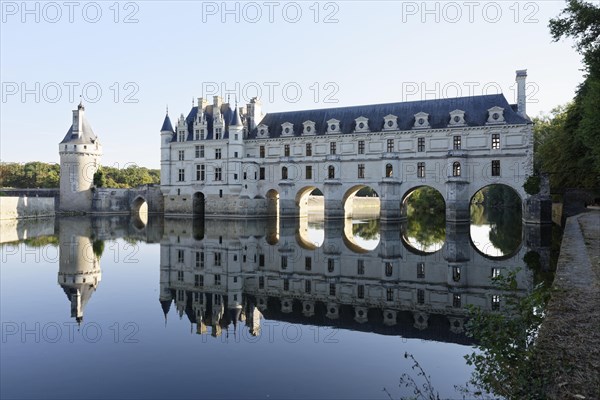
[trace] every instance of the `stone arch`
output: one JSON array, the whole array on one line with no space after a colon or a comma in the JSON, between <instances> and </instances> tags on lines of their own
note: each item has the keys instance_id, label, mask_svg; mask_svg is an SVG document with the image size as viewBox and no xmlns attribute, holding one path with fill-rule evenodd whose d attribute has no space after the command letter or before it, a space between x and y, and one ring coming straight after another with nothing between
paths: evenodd
<instances>
[{"instance_id":1,"label":"stone arch","mask_svg":"<svg viewBox=\"0 0 600 400\"><path fill-rule=\"evenodd\" d=\"M344 222L344 228L342 237L344 245L350 250L355 253L360 254L368 253L376 250L380 243L381 243L381 239L379 237L377 245L368 248L363 245L356 240L356 236L354 232L354 225L352 219L347 218ZM376 219L371 221L377 221Z\"/></svg>"},{"instance_id":2,"label":"stone arch","mask_svg":"<svg viewBox=\"0 0 600 400\"><path fill-rule=\"evenodd\" d=\"M491 183L480 188L469 197L470 219L469 239L472 246L478 254L485 258L497 260L508 259L518 253L523 245L523 235L524 231L522 225L523 197L522 193L511 185L500 183Z\"/></svg>"},{"instance_id":3,"label":"stone arch","mask_svg":"<svg viewBox=\"0 0 600 400\"><path fill-rule=\"evenodd\" d=\"M130 208L132 216L132 222L133 226L137 229L143 229L147 225L148 221L148 204L144 196L138 195L132 202Z\"/></svg>"},{"instance_id":4,"label":"stone arch","mask_svg":"<svg viewBox=\"0 0 600 400\"><path fill-rule=\"evenodd\" d=\"M279 204L280 196L278 191L274 189L271 189L266 192L265 198L267 202L267 216L278 217L279 215Z\"/></svg>"},{"instance_id":5,"label":"stone arch","mask_svg":"<svg viewBox=\"0 0 600 400\"><path fill-rule=\"evenodd\" d=\"M365 217L378 218L380 215L380 208L379 193L372 186L364 184L360 184L351 187L347 190L342 198L342 205L344 209L344 215L346 218L359 217ZM359 205L355 203L357 193L366 188L371 188L376 196L377 200L365 198L365 200L360 202L360 206L363 210L355 210Z\"/></svg>"},{"instance_id":6,"label":"stone arch","mask_svg":"<svg viewBox=\"0 0 600 400\"><path fill-rule=\"evenodd\" d=\"M439 193L444 201L446 207L447 205L447 201L445 191L441 190L442 188L426 184L421 185L417 185L410 188L405 191L401 197L401 213L403 216L407 216L407 211L406 207L407 205L407 201L412 194L417 190L425 187L433 189Z\"/></svg>"},{"instance_id":7,"label":"stone arch","mask_svg":"<svg viewBox=\"0 0 600 400\"><path fill-rule=\"evenodd\" d=\"M206 198L203 192L195 192L193 195L192 208L194 217L204 217L205 214Z\"/></svg>"},{"instance_id":8,"label":"stone arch","mask_svg":"<svg viewBox=\"0 0 600 400\"><path fill-rule=\"evenodd\" d=\"M296 192L295 202L299 209L299 213L301 217L308 216L309 211L313 210L319 207L324 207L323 199L322 191L316 186L305 186ZM313 193L316 191L320 192L322 199L315 199ZM310 197L313 196L313 198Z\"/></svg>"}]
</instances>

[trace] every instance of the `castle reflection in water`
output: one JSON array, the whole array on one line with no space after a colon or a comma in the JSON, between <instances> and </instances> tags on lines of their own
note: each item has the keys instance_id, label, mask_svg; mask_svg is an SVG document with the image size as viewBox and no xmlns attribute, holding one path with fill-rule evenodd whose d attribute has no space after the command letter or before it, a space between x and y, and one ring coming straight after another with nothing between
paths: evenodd
<instances>
[{"instance_id":1,"label":"castle reflection in water","mask_svg":"<svg viewBox=\"0 0 600 400\"><path fill-rule=\"evenodd\" d=\"M413 248L414 240L406 236L406 227L400 224L374 226L379 242L369 250L363 247L351 220L328 220L313 224L304 219L276 220L200 220L151 218L144 222L128 217L58 218L54 230L58 232L60 253L58 281L71 303L71 317L82 321L85 306L101 281L100 258L102 241L125 237L129 240L160 244L160 305L166 318L174 312L190 321L194 332L216 336L226 333L260 335L265 320L324 326L459 343L469 343L471 339L464 335L464 326L468 313L467 306L474 305L489 310L503 310L502 294L492 284L492 277L516 270L519 290L525 293L533 286L533 272L523 264L524 255L531 250L544 254L539 227L524 225L521 243L512 254L492 258L479 251L470 236L469 225L446 225L445 241L439 250L427 253ZM377 241L371 225L370 244Z\"/></svg>"}]
</instances>

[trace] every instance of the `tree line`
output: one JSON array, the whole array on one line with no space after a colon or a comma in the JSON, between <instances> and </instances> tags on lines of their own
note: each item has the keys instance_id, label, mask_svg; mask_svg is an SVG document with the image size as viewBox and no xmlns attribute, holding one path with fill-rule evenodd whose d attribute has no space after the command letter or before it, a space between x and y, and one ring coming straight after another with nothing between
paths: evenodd
<instances>
[{"instance_id":1,"label":"tree line","mask_svg":"<svg viewBox=\"0 0 600 400\"><path fill-rule=\"evenodd\" d=\"M25 163L0 163L0 187L7 188L58 188L60 176L60 164L46 163L36 161ZM148 184L160 184L160 171L157 169L151 169L133 165L120 169L115 167L101 166L94 177L94 183L96 187L127 188Z\"/></svg>"},{"instance_id":2,"label":"tree line","mask_svg":"<svg viewBox=\"0 0 600 400\"><path fill-rule=\"evenodd\" d=\"M583 57L585 79L579 86L572 101L566 105L557 107L548 114L534 119L534 143L535 149L534 168L537 173L549 173L551 188L556 191L565 188L600 188L600 7L584 0L568 0L565 8L559 16L550 20L549 24L550 32L554 41L572 37L575 42L575 48Z\"/></svg>"}]
</instances>

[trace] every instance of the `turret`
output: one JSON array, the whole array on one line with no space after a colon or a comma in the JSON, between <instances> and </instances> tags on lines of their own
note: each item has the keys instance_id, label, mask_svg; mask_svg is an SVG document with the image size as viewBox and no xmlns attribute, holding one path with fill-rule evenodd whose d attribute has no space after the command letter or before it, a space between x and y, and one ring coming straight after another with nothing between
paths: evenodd
<instances>
[{"instance_id":1,"label":"turret","mask_svg":"<svg viewBox=\"0 0 600 400\"><path fill-rule=\"evenodd\" d=\"M170 146L174 133L171 121L168 114L168 108L161 130L161 186L170 185Z\"/></svg>"},{"instance_id":2,"label":"turret","mask_svg":"<svg viewBox=\"0 0 600 400\"><path fill-rule=\"evenodd\" d=\"M88 212L92 210L92 191L94 175L98 170L102 153L102 147L85 116L85 108L81 102L75 111L74 109L72 124L64 138L59 145L60 167L60 187L59 210L70 212Z\"/></svg>"}]
</instances>

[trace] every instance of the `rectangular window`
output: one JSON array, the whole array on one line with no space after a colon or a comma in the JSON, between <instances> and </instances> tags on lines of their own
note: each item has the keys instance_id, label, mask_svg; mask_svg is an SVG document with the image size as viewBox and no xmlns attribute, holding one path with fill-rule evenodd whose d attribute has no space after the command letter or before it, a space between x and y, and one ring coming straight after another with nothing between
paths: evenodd
<instances>
[{"instance_id":1,"label":"rectangular window","mask_svg":"<svg viewBox=\"0 0 600 400\"><path fill-rule=\"evenodd\" d=\"M336 142L330 142L330 153L331 155L335 155L336 153Z\"/></svg>"},{"instance_id":2,"label":"rectangular window","mask_svg":"<svg viewBox=\"0 0 600 400\"><path fill-rule=\"evenodd\" d=\"M456 308L460 308L461 306L461 295L459 294L454 294L453 297L453 307Z\"/></svg>"},{"instance_id":3,"label":"rectangular window","mask_svg":"<svg viewBox=\"0 0 600 400\"><path fill-rule=\"evenodd\" d=\"M215 139L219 140L220 138L221 140L222 132L222 128L216 128L215 131Z\"/></svg>"},{"instance_id":4,"label":"rectangular window","mask_svg":"<svg viewBox=\"0 0 600 400\"><path fill-rule=\"evenodd\" d=\"M287 256L281 256L281 269L283 270L287 269L288 264L288 260Z\"/></svg>"},{"instance_id":5,"label":"rectangular window","mask_svg":"<svg viewBox=\"0 0 600 400\"><path fill-rule=\"evenodd\" d=\"M334 283L330 283L329 286L329 295L331 296L335 296L336 294L336 285Z\"/></svg>"},{"instance_id":6,"label":"rectangular window","mask_svg":"<svg viewBox=\"0 0 600 400\"><path fill-rule=\"evenodd\" d=\"M285 144L284 147L284 155L285 157L289 157L290 155L290 146L289 144Z\"/></svg>"},{"instance_id":7,"label":"rectangular window","mask_svg":"<svg viewBox=\"0 0 600 400\"><path fill-rule=\"evenodd\" d=\"M178 160L180 161L184 161L185 159L185 154L184 150L179 150L178 153Z\"/></svg>"},{"instance_id":8,"label":"rectangular window","mask_svg":"<svg viewBox=\"0 0 600 400\"><path fill-rule=\"evenodd\" d=\"M421 262L417 263L417 278L420 279L424 279L425 277L425 264L424 262Z\"/></svg>"},{"instance_id":9,"label":"rectangular window","mask_svg":"<svg viewBox=\"0 0 600 400\"><path fill-rule=\"evenodd\" d=\"M259 171L259 179L261 180L265 180L265 168L263 167L261 167Z\"/></svg>"},{"instance_id":10,"label":"rectangular window","mask_svg":"<svg viewBox=\"0 0 600 400\"><path fill-rule=\"evenodd\" d=\"M425 178L425 163L423 162L419 162L417 165L417 177L420 178Z\"/></svg>"},{"instance_id":11,"label":"rectangular window","mask_svg":"<svg viewBox=\"0 0 600 400\"><path fill-rule=\"evenodd\" d=\"M178 172L178 181L180 182L185 181L185 170L183 169L179 169Z\"/></svg>"},{"instance_id":12,"label":"rectangular window","mask_svg":"<svg viewBox=\"0 0 600 400\"><path fill-rule=\"evenodd\" d=\"M197 252L196 255L196 267L201 269L204 268L204 252Z\"/></svg>"},{"instance_id":13,"label":"rectangular window","mask_svg":"<svg viewBox=\"0 0 600 400\"><path fill-rule=\"evenodd\" d=\"M184 272L182 271L178 271L178 278L177 276L178 281L183 281L184 279Z\"/></svg>"},{"instance_id":14,"label":"rectangular window","mask_svg":"<svg viewBox=\"0 0 600 400\"><path fill-rule=\"evenodd\" d=\"M359 259L358 261L357 259L357 275L364 275L365 273L365 268L364 261L363 259Z\"/></svg>"},{"instance_id":15,"label":"rectangular window","mask_svg":"<svg viewBox=\"0 0 600 400\"><path fill-rule=\"evenodd\" d=\"M285 291L289 291L289 279L284 279L283 284L283 290Z\"/></svg>"},{"instance_id":16,"label":"rectangular window","mask_svg":"<svg viewBox=\"0 0 600 400\"><path fill-rule=\"evenodd\" d=\"M500 176L500 160L492 160L492 176Z\"/></svg>"},{"instance_id":17,"label":"rectangular window","mask_svg":"<svg viewBox=\"0 0 600 400\"><path fill-rule=\"evenodd\" d=\"M195 133L194 139L197 140L199 139L199 130L197 129L196 128Z\"/></svg>"},{"instance_id":18,"label":"rectangular window","mask_svg":"<svg viewBox=\"0 0 600 400\"><path fill-rule=\"evenodd\" d=\"M312 156L312 144L310 143L306 143L306 156Z\"/></svg>"},{"instance_id":19,"label":"rectangular window","mask_svg":"<svg viewBox=\"0 0 600 400\"><path fill-rule=\"evenodd\" d=\"M264 278L265 277L261 276L259 278L259 289L264 289Z\"/></svg>"},{"instance_id":20,"label":"rectangular window","mask_svg":"<svg viewBox=\"0 0 600 400\"><path fill-rule=\"evenodd\" d=\"M205 131L204 129L200 129L200 140L204 140L205 138Z\"/></svg>"},{"instance_id":21,"label":"rectangular window","mask_svg":"<svg viewBox=\"0 0 600 400\"><path fill-rule=\"evenodd\" d=\"M492 310L494 311L498 311L500 308L500 296L498 295L493 295L492 298Z\"/></svg>"},{"instance_id":22,"label":"rectangular window","mask_svg":"<svg viewBox=\"0 0 600 400\"><path fill-rule=\"evenodd\" d=\"M394 299L394 293L392 288L388 288L386 291L386 300L389 301L393 301Z\"/></svg>"},{"instance_id":23,"label":"rectangular window","mask_svg":"<svg viewBox=\"0 0 600 400\"><path fill-rule=\"evenodd\" d=\"M217 181L221 181L222 179L222 168L220 167L216 167L215 170L215 176L214 180Z\"/></svg>"},{"instance_id":24,"label":"rectangular window","mask_svg":"<svg viewBox=\"0 0 600 400\"><path fill-rule=\"evenodd\" d=\"M391 277L393 273L393 264L390 262L386 262L385 265L385 276L387 277Z\"/></svg>"},{"instance_id":25,"label":"rectangular window","mask_svg":"<svg viewBox=\"0 0 600 400\"><path fill-rule=\"evenodd\" d=\"M360 299L364 299L364 285L358 285L357 290L357 297Z\"/></svg>"},{"instance_id":26,"label":"rectangular window","mask_svg":"<svg viewBox=\"0 0 600 400\"><path fill-rule=\"evenodd\" d=\"M394 139L387 139L387 152L393 152L394 150Z\"/></svg>"},{"instance_id":27,"label":"rectangular window","mask_svg":"<svg viewBox=\"0 0 600 400\"><path fill-rule=\"evenodd\" d=\"M195 147L195 158L200 158L200 147L201 146L197 145Z\"/></svg>"},{"instance_id":28,"label":"rectangular window","mask_svg":"<svg viewBox=\"0 0 600 400\"><path fill-rule=\"evenodd\" d=\"M365 177L365 164L358 164L358 178L360 179L364 179Z\"/></svg>"},{"instance_id":29,"label":"rectangular window","mask_svg":"<svg viewBox=\"0 0 600 400\"><path fill-rule=\"evenodd\" d=\"M305 270L307 271L311 271L312 267L312 258L310 257L305 257Z\"/></svg>"},{"instance_id":30,"label":"rectangular window","mask_svg":"<svg viewBox=\"0 0 600 400\"><path fill-rule=\"evenodd\" d=\"M221 266L222 257L222 253L218 252L215 252L214 255L214 266Z\"/></svg>"},{"instance_id":31,"label":"rectangular window","mask_svg":"<svg viewBox=\"0 0 600 400\"><path fill-rule=\"evenodd\" d=\"M221 285L221 276L220 274L216 274L214 277L214 282L215 286L217 286Z\"/></svg>"},{"instance_id":32,"label":"rectangular window","mask_svg":"<svg viewBox=\"0 0 600 400\"><path fill-rule=\"evenodd\" d=\"M425 291L422 289L418 289L417 292L417 303L420 304L424 304L425 300Z\"/></svg>"},{"instance_id":33,"label":"rectangular window","mask_svg":"<svg viewBox=\"0 0 600 400\"><path fill-rule=\"evenodd\" d=\"M309 280L305 280L305 293L311 293L311 281Z\"/></svg>"},{"instance_id":34,"label":"rectangular window","mask_svg":"<svg viewBox=\"0 0 600 400\"><path fill-rule=\"evenodd\" d=\"M201 285L199 285L200 275L196 274L195 276L194 274L194 286L197 287Z\"/></svg>"},{"instance_id":35,"label":"rectangular window","mask_svg":"<svg viewBox=\"0 0 600 400\"><path fill-rule=\"evenodd\" d=\"M178 250L178 254L177 261L179 263L184 263L184 250Z\"/></svg>"},{"instance_id":36,"label":"rectangular window","mask_svg":"<svg viewBox=\"0 0 600 400\"><path fill-rule=\"evenodd\" d=\"M457 150L460 149L461 149L461 136L454 136L453 139L453 149Z\"/></svg>"},{"instance_id":37,"label":"rectangular window","mask_svg":"<svg viewBox=\"0 0 600 400\"><path fill-rule=\"evenodd\" d=\"M358 154L364 154L365 152L365 141L363 140L359 140L358 143Z\"/></svg>"},{"instance_id":38,"label":"rectangular window","mask_svg":"<svg viewBox=\"0 0 600 400\"><path fill-rule=\"evenodd\" d=\"M259 149L259 157L261 158L265 158L265 146L260 146Z\"/></svg>"},{"instance_id":39,"label":"rectangular window","mask_svg":"<svg viewBox=\"0 0 600 400\"><path fill-rule=\"evenodd\" d=\"M239 157L239 153L238 152L234 152L234 158L238 158Z\"/></svg>"},{"instance_id":40,"label":"rectangular window","mask_svg":"<svg viewBox=\"0 0 600 400\"><path fill-rule=\"evenodd\" d=\"M221 149L215 149L215 159L220 159L222 158L222 154Z\"/></svg>"},{"instance_id":41,"label":"rectangular window","mask_svg":"<svg viewBox=\"0 0 600 400\"><path fill-rule=\"evenodd\" d=\"M179 140L177 141L181 142L185 141L185 131L180 131L179 134Z\"/></svg>"},{"instance_id":42,"label":"rectangular window","mask_svg":"<svg viewBox=\"0 0 600 400\"><path fill-rule=\"evenodd\" d=\"M265 265L265 256L264 254L260 254L259 257L259 267L264 267Z\"/></svg>"},{"instance_id":43,"label":"rectangular window","mask_svg":"<svg viewBox=\"0 0 600 400\"><path fill-rule=\"evenodd\" d=\"M491 277L494 278L498 278L500 275L500 269L498 268L492 268L491 271Z\"/></svg>"},{"instance_id":44,"label":"rectangular window","mask_svg":"<svg viewBox=\"0 0 600 400\"><path fill-rule=\"evenodd\" d=\"M422 138L418 138L418 152L421 152L425 151L425 138L421 137Z\"/></svg>"},{"instance_id":45,"label":"rectangular window","mask_svg":"<svg viewBox=\"0 0 600 400\"><path fill-rule=\"evenodd\" d=\"M239 140L239 134L235 133L237 134L234 134L234 139L235 141Z\"/></svg>"},{"instance_id":46,"label":"rectangular window","mask_svg":"<svg viewBox=\"0 0 600 400\"><path fill-rule=\"evenodd\" d=\"M308 180L312 179L312 166L307 166L305 167L305 171L306 179Z\"/></svg>"},{"instance_id":47,"label":"rectangular window","mask_svg":"<svg viewBox=\"0 0 600 400\"><path fill-rule=\"evenodd\" d=\"M500 147L500 134L496 133L495 133L493 134L492 135L492 149L499 149Z\"/></svg>"},{"instance_id":48,"label":"rectangular window","mask_svg":"<svg viewBox=\"0 0 600 400\"><path fill-rule=\"evenodd\" d=\"M196 180L199 181L204 181L205 179L205 165L203 164L199 164L201 165L196 165Z\"/></svg>"},{"instance_id":49,"label":"rectangular window","mask_svg":"<svg viewBox=\"0 0 600 400\"><path fill-rule=\"evenodd\" d=\"M453 281L458 282L460 281L461 275L461 270L459 266L453 266L452 271L452 273Z\"/></svg>"},{"instance_id":50,"label":"rectangular window","mask_svg":"<svg viewBox=\"0 0 600 400\"><path fill-rule=\"evenodd\" d=\"M335 259L331 258L328 258L328 272L330 273L334 272L335 268Z\"/></svg>"}]
</instances>

